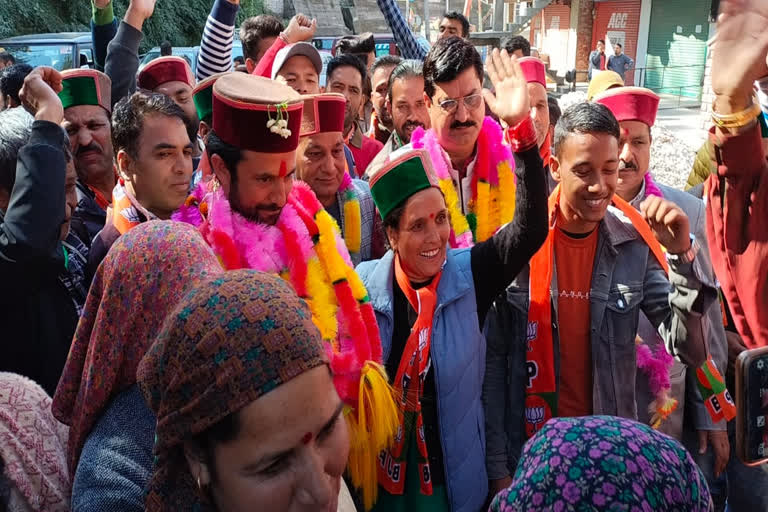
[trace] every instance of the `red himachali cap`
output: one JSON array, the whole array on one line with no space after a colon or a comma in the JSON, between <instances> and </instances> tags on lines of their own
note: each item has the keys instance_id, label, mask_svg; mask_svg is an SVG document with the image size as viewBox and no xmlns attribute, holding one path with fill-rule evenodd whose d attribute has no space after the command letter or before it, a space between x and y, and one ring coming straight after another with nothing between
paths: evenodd
<instances>
[{"instance_id":1,"label":"red himachali cap","mask_svg":"<svg viewBox=\"0 0 768 512\"><path fill-rule=\"evenodd\" d=\"M529 83L534 82L539 83L546 88L546 75L544 63L540 59L533 57L524 57L518 60L526 80Z\"/></svg>"},{"instance_id":2,"label":"red himachali cap","mask_svg":"<svg viewBox=\"0 0 768 512\"><path fill-rule=\"evenodd\" d=\"M658 109L660 98L655 93L648 89L639 87L619 87L610 89L595 97L593 101L600 103L607 107L614 115L619 122L626 121L639 121L648 125L649 127L654 125Z\"/></svg>"},{"instance_id":3,"label":"red himachali cap","mask_svg":"<svg viewBox=\"0 0 768 512\"><path fill-rule=\"evenodd\" d=\"M325 93L327 94L307 95L301 97L304 99L303 116L301 131L301 137L313 135L318 133L337 132L343 132L345 112L346 100L343 95L336 93Z\"/></svg>"},{"instance_id":4,"label":"red himachali cap","mask_svg":"<svg viewBox=\"0 0 768 512\"><path fill-rule=\"evenodd\" d=\"M298 145L302 123L303 97L288 86L266 78L242 73L230 73L219 78L215 83L213 89L213 130L223 142L241 149L267 153L282 153L295 151Z\"/></svg>"},{"instance_id":5,"label":"red himachali cap","mask_svg":"<svg viewBox=\"0 0 768 512\"><path fill-rule=\"evenodd\" d=\"M153 91L162 84L173 81L179 81L187 84L191 87L195 87L195 81L190 67L186 60L180 57L174 56L165 56L154 60L147 64L139 74L137 82L138 87L142 89Z\"/></svg>"}]
</instances>

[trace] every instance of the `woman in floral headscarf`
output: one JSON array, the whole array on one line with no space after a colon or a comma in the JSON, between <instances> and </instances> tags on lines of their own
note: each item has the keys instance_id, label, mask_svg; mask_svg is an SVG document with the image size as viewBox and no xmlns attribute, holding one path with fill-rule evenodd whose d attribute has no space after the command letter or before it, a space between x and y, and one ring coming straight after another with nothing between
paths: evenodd
<instances>
[{"instance_id":1,"label":"woman in floral headscarf","mask_svg":"<svg viewBox=\"0 0 768 512\"><path fill-rule=\"evenodd\" d=\"M81 512L91 510L143 510L144 489L151 470L151 450L154 439L155 418L147 407L136 385L136 368L155 338L167 315L186 294L206 279L223 272L216 257L197 231L190 225L169 221L152 221L136 227L117 240L97 270L52 406L54 416L71 427L67 460L73 479L73 507Z\"/></svg>"},{"instance_id":2,"label":"woman in floral headscarf","mask_svg":"<svg viewBox=\"0 0 768 512\"><path fill-rule=\"evenodd\" d=\"M590 510L602 511L707 512L713 509L709 490L705 478L688 453L679 442L645 425L626 419L608 416L589 416L576 418L557 418L549 421L526 445L511 486L497 495L490 508L490 512L510 512L524 510L529 512Z\"/></svg>"},{"instance_id":3,"label":"woman in floral headscarf","mask_svg":"<svg viewBox=\"0 0 768 512\"><path fill-rule=\"evenodd\" d=\"M154 469L146 503L147 512L205 511L275 511L304 510L337 512L343 487L342 478L350 448L348 431L342 412L344 405L335 389L321 335L313 323L309 309L286 282L276 276L251 270L236 270L203 284L180 303L140 365L137 376L145 398L158 418Z\"/></svg>"}]
</instances>

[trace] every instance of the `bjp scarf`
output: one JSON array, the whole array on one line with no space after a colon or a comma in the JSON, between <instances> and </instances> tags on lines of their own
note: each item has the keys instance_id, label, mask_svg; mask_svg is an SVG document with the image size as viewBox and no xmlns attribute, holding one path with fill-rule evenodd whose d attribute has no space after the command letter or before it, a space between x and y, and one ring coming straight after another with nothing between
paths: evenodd
<instances>
[{"instance_id":1,"label":"bjp scarf","mask_svg":"<svg viewBox=\"0 0 768 512\"><path fill-rule=\"evenodd\" d=\"M130 192L125 185L123 178L121 177L113 190L112 205L108 212L107 225L110 221L121 235L126 233L131 229L148 220L157 220L157 217L140 205Z\"/></svg>"},{"instance_id":2,"label":"bjp scarf","mask_svg":"<svg viewBox=\"0 0 768 512\"><path fill-rule=\"evenodd\" d=\"M554 343L552 334L551 287L554 260L553 256L555 233L557 227L558 207L560 199L560 186L558 185L549 199L550 228L547 238L542 246L530 261L529 307L527 327L527 355L526 368L528 379L526 387L525 412L526 432L529 437L533 436L548 420L557 415L558 399L556 385ZM647 223L633 207L619 197L614 195L612 202L630 221L666 272L668 268L662 249Z\"/></svg>"},{"instance_id":3,"label":"bjp scarf","mask_svg":"<svg viewBox=\"0 0 768 512\"><path fill-rule=\"evenodd\" d=\"M404 492L410 434L415 429L418 449L419 473L421 493L425 495L432 495L433 491L421 407L421 400L425 378L430 366L430 349L434 314L437 303L437 289L441 277L441 273L434 277L431 283L427 286L414 290L403 270L398 255L395 259L395 274L398 285L405 295L409 303L418 315L402 355L394 383L395 395L399 411L399 429L391 448L381 454L378 469L379 483L388 493L401 496Z\"/></svg>"}]
</instances>

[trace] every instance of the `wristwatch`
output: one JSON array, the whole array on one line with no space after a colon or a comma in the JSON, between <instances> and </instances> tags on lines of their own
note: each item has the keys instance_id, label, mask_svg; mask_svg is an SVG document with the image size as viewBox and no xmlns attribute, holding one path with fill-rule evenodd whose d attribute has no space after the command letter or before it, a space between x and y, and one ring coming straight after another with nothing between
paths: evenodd
<instances>
[{"instance_id":1,"label":"wristwatch","mask_svg":"<svg viewBox=\"0 0 768 512\"><path fill-rule=\"evenodd\" d=\"M668 262L678 264L689 264L693 262L696 256L699 251L700 247L698 243L694 234L690 234L690 241L691 241L689 249L682 253L676 254L667 253L666 258Z\"/></svg>"}]
</instances>

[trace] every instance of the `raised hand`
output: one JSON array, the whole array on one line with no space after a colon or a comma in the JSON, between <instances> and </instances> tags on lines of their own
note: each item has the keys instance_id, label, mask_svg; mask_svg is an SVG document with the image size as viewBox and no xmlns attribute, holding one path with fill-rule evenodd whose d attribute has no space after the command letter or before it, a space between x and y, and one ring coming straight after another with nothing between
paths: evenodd
<instances>
[{"instance_id":1,"label":"raised hand","mask_svg":"<svg viewBox=\"0 0 768 512\"><path fill-rule=\"evenodd\" d=\"M156 0L131 0L131 1L124 17L124 21L139 30L141 30L144 22L152 16L156 4Z\"/></svg>"},{"instance_id":2,"label":"raised hand","mask_svg":"<svg viewBox=\"0 0 768 512\"><path fill-rule=\"evenodd\" d=\"M38 120L50 121L60 125L64 117L63 107L58 94L62 89L62 76L58 71L50 67L37 67L25 78L23 86L19 93L19 97L25 109L31 113Z\"/></svg>"},{"instance_id":3,"label":"raised hand","mask_svg":"<svg viewBox=\"0 0 768 512\"><path fill-rule=\"evenodd\" d=\"M296 14L290 21L283 33L284 38L288 44L311 40L313 38L317 28L317 23L316 19L312 19L302 14Z\"/></svg>"},{"instance_id":4,"label":"raised hand","mask_svg":"<svg viewBox=\"0 0 768 512\"><path fill-rule=\"evenodd\" d=\"M716 36L713 49L712 76L712 86L717 98L716 110L724 114L744 110L750 105L753 81L768 75L768 3L764 0L721 0L720 6L721 13L718 18Z\"/></svg>"},{"instance_id":5,"label":"raised hand","mask_svg":"<svg viewBox=\"0 0 768 512\"><path fill-rule=\"evenodd\" d=\"M506 50L494 49L486 60L486 68L495 90L495 94L484 88L482 92L486 102L492 111L509 126L515 126L529 114L530 106L527 84L521 68L515 57L508 54Z\"/></svg>"},{"instance_id":6,"label":"raised hand","mask_svg":"<svg viewBox=\"0 0 768 512\"><path fill-rule=\"evenodd\" d=\"M673 203L658 196L648 196L640 205L640 212L651 228L657 240L671 254L680 254L686 252L690 247L690 227L689 220L685 213Z\"/></svg>"}]
</instances>

